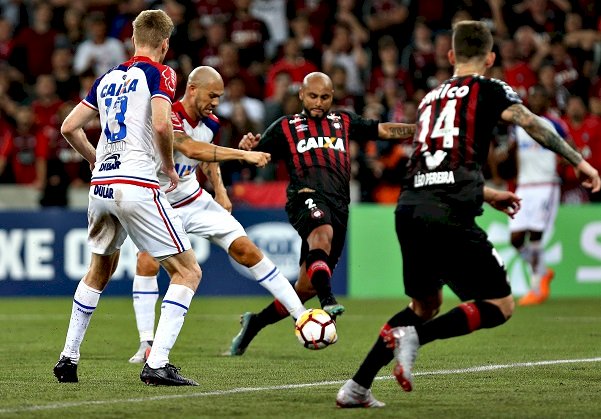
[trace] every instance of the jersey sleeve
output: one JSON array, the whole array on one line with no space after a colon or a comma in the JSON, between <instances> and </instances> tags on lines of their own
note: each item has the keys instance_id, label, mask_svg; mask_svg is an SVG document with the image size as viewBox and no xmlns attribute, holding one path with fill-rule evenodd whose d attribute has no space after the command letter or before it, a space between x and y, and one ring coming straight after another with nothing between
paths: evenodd
<instances>
[{"instance_id":1,"label":"jersey sleeve","mask_svg":"<svg viewBox=\"0 0 601 419\"><path fill-rule=\"evenodd\" d=\"M218 118L218 117L213 114L208 115L210 116L204 117L203 116L202 121L206 127L210 129L212 133L212 138L210 142L213 143L215 142L215 139L219 132L220 126L220 122Z\"/></svg>"},{"instance_id":2,"label":"jersey sleeve","mask_svg":"<svg viewBox=\"0 0 601 419\"><path fill-rule=\"evenodd\" d=\"M282 129L282 124L286 119L286 117L281 117L270 125L264 132L261 137L260 141L255 150L271 153L273 157L277 158L282 156L282 145L286 143L285 135Z\"/></svg>"},{"instance_id":3,"label":"jersey sleeve","mask_svg":"<svg viewBox=\"0 0 601 419\"><path fill-rule=\"evenodd\" d=\"M377 120L365 119L352 112L344 112L349 116L350 120L350 139L354 141L361 142L378 139L378 129L379 121Z\"/></svg>"},{"instance_id":4,"label":"jersey sleeve","mask_svg":"<svg viewBox=\"0 0 601 419\"><path fill-rule=\"evenodd\" d=\"M148 84L150 92L152 98L157 97L161 97L173 103L177 81L176 73L170 66L161 66L156 68L157 70L153 76L149 77Z\"/></svg>"},{"instance_id":5,"label":"jersey sleeve","mask_svg":"<svg viewBox=\"0 0 601 419\"><path fill-rule=\"evenodd\" d=\"M172 109L171 115L171 119L173 127L173 131L176 132L184 132L184 130L183 121L181 116L176 110Z\"/></svg>"},{"instance_id":6,"label":"jersey sleeve","mask_svg":"<svg viewBox=\"0 0 601 419\"><path fill-rule=\"evenodd\" d=\"M501 113L510 106L516 104L521 104L522 100L518 94L513 88L503 81L496 79L490 79L488 85L490 91L486 93L483 97L486 102L485 105L486 107L490 106L492 111L494 110L495 114L500 118Z\"/></svg>"},{"instance_id":7,"label":"jersey sleeve","mask_svg":"<svg viewBox=\"0 0 601 419\"><path fill-rule=\"evenodd\" d=\"M87 106L95 110L98 110L97 93L97 89L102 77L99 77L93 84L85 98L84 98L82 102Z\"/></svg>"}]
</instances>

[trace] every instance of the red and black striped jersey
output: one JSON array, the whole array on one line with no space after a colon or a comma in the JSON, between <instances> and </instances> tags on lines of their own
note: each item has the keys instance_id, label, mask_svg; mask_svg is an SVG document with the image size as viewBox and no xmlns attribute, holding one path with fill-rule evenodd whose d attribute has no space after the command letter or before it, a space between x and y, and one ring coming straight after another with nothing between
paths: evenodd
<instances>
[{"instance_id":1,"label":"red and black striped jersey","mask_svg":"<svg viewBox=\"0 0 601 419\"><path fill-rule=\"evenodd\" d=\"M487 159L492 132L499 120L502 112L511 105L521 103L519 96L511 87L502 81L477 75L454 77L444 82L425 96L418 107L417 131L414 140L414 151L410 159L408 170L403 182L403 192L399 199L399 204L415 204L430 203L446 205L455 210L472 214L478 214L482 211L484 179L482 173L482 167Z\"/></svg>"},{"instance_id":2,"label":"red and black striped jersey","mask_svg":"<svg viewBox=\"0 0 601 419\"><path fill-rule=\"evenodd\" d=\"M336 205L346 207L350 201L349 187L351 171L350 141L360 142L377 139L379 121L364 119L353 113L344 111L334 111L321 118L313 118L303 113L284 116L273 123L264 133L256 150L272 153L272 159L281 159L285 161L290 179L287 191L289 199L297 194L298 190L308 188L315 190Z\"/></svg>"}]
</instances>

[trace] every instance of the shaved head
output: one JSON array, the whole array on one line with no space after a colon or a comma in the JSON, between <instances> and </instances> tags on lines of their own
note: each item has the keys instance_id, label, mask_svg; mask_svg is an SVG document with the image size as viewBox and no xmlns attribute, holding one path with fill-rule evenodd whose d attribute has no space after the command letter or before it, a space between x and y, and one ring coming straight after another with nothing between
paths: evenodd
<instances>
[{"instance_id":1,"label":"shaved head","mask_svg":"<svg viewBox=\"0 0 601 419\"><path fill-rule=\"evenodd\" d=\"M201 85L205 85L210 83L219 82L223 83L222 77L214 68L207 66L202 66L194 68L190 74L189 73L187 84L193 84L197 86Z\"/></svg>"},{"instance_id":2,"label":"shaved head","mask_svg":"<svg viewBox=\"0 0 601 419\"><path fill-rule=\"evenodd\" d=\"M333 90L333 85L332 81L330 77L324 73L320 72L312 72L305 76L304 80L303 78L302 88L306 88L310 85L314 85L319 84L323 85L323 87Z\"/></svg>"},{"instance_id":3,"label":"shaved head","mask_svg":"<svg viewBox=\"0 0 601 419\"><path fill-rule=\"evenodd\" d=\"M328 75L320 72L312 72L305 77L299 92L299 97L302 103L304 113L315 118L323 118L332 106L333 96L334 91L332 81Z\"/></svg>"}]
</instances>

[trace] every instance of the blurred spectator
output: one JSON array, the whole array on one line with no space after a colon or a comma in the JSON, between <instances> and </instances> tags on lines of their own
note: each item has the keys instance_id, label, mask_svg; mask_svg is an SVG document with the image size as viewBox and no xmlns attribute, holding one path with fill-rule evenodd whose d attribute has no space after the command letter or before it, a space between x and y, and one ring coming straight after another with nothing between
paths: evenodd
<instances>
[{"instance_id":1,"label":"blurred spectator","mask_svg":"<svg viewBox=\"0 0 601 419\"><path fill-rule=\"evenodd\" d=\"M415 25L411 42L403 49L401 59L401 66L406 69L412 74L414 87L429 90L427 84L427 80L430 75L434 74L436 70L435 66L434 47L432 36L432 31L421 18L415 22Z\"/></svg>"},{"instance_id":2,"label":"blurred spectator","mask_svg":"<svg viewBox=\"0 0 601 419\"><path fill-rule=\"evenodd\" d=\"M70 49L66 48L56 48L52 55L52 75L55 81L57 94L62 101L75 100L79 99L79 89L80 91L79 79L74 75L72 71L73 55Z\"/></svg>"},{"instance_id":3,"label":"blurred spectator","mask_svg":"<svg viewBox=\"0 0 601 419\"><path fill-rule=\"evenodd\" d=\"M286 99L286 95L291 94L296 95L298 91L297 86L292 83L292 79L289 73L284 71L281 71L276 74L272 83L272 94L264 100L265 108L265 115L264 126L268 126L280 117L285 115L284 110L284 102Z\"/></svg>"},{"instance_id":4,"label":"blurred spectator","mask_svg":"<svg viewBox=\"0 0 601 419\"><path fill-rule=\"evenodd\" d=\"M135 18L140 12L146 9L146 0L117 0L117 14L112 20L108 30L108 36L119 40L123 42L129 42L131 37L133 34L133 27L132 25Z\"/></svg>"},{"instance_id":5,"label":"blurred spectator","mask_svg":"<svg viewBox=\"0 0 601 419\"><path fill-rule=\"evenodd\" d=\"M514 16L507 22L510 26L510 32L521 26L526 26L531 27L536 33L551 33L559 31L563 28L563 22L565 18L565 14L571 10L570 0L523 0L522 2L514 5L513 8Z\"/></svg>"},{"instance_id":6,"label":"blurred spectator","mask_svg":"<svg viewBox=\"0 0 601 419\"><path fill-rule=\"evenodd\" d=\"M601 77L597 77L595 82L592 85L589 94L589 107L591 114L601 117Z\"/></svg>"},{"instance_id":7,"label":"blurred spectator","mask_svg":"<svg viewBox=\"0 0 601 419\"><path fill-rule=\"evenodd\" d=\"M363 2L363 15L367 27L371 33L370 44L371 49L375 51L377 47L377 42L381 37L386 35L391 36L397 41L398 45L405 45L409 43L410 36L413 31L413 23L416 16L418 0L368 0Z\"/></svg>"},{"instance_id":8,"label":"blurred spectator","mask_svg":"<svg viewBox=\"0 0 601 419\"><path fill-rule=\"evenodd\" d=\"M369 41L370 37L369 31L359 17L361 10L357 8L356 0L337 0L337 7L335 13L335 21L338 23L345 23L350 29L357 42L363 45Z\"/></svg>"},{"instance_id":9,"label":"blurred spectator","mask_svg":"<svg viewBox=\"0 0 601 419\"><path fill-rule=\"evenodd\" d=\"M332 0L289 0L287 3L287 15L290 22L296 15L302 15L306 16L309 24L309 29L314 40L322 40L327 33L327 28L331 27L334 12Z\"/></svg>"},{"instance_id":10,"label":"blurred spectator","mask_svg":"<svg viewBox=\"0 0 601 419\"><path fill-rule=\"evenodd\" d=\"M227 42L227 29L224 23L217 22L213 22L206 27L206 44L198 51L200 64L210 66L216 68L222 64L219 54L219 47Z\"/></svg>"},{"instance_id":11,"label":"blurred spectator","mask_svg":"<svg viewBox=\"0 0 601 419\"><path fill-rule=\"evenodd\" d=\"M4 18L0 18L0 63L7 63L11 56L14 45L13 34L13 29L12 25L10 21Z\"/></svg>"},{"instance_id":12,"label":"blurred spectator","mask_svg":"<svg viewBox=\"0 0 601 419\"><path fill-rule=\"evenodd\" d=\"M23 27L16 35L11 62L24 74L28 81L33 81L39 74L47 74L51 72L51 58L55 45L58 34L50 25L52 18L52 7L47 3L40 3L35 6L32 24L30 27Z\"/></svg>"},{"instance_id":13,"label":"blurred spectator","mask_svg":"<svg viewBox=\"0 0 601 419\"><path fill-rule=\"evenodd\" d=\"M369 93L376 96L379 103L386 98L387 102L390 98L386 93L396 89L394 102L396 102L397 93L402 100L412 97L413 93L412 79L409 73L405 69L400 66L399 51L397 46L392 37L388 36L383 36L378 43L378 57L379 65L372 70L368 88ZM383 103L389 108L395 105L392 103Z\"/></svg>"},{"instance_id":14,"label":"blurred spectator","mask_svg":"<svg viewBox=\"0 0 601 419\"><path fill-rule=\"evenodd\" d=\"M84 15L81 10L75 7L69 7L64 11L63 19L64 33L60 35L63 46L73 48L83 42L85 38L84 28L83 30Z\"/></svg>"},{"instance_id":15,"label":"blurred spectator","mask_svg":"<svg viewBox=\"0 0 601 419\"><path fill-rule=\"evenodd\" d=\"M283 44L288 38L288 21L286 13L286 0L252 0L250 7L250 12L252 16L259 19L265 23L269 31L269 39L265 46L266 53L268 59L273 59L279 46Z\"/></svg>"},{"instance_id":16,"label":"blurred spectator","mask_svg":"<svg viewBox=\"0 0 601 419\"><path fill-rule=\"evenodd\" d=\"M34 115L34 123L37 129L42 129L48 126L57 129L59 128L58 111L61 106L62 106L63 102L58 96L56 90L56 83L54 77L51 75L39 75L36 81L35 88L35 97L31 104Z\"/></svg>"},{"instance_id":17,"label":"blurred spectator","mask_svg":"<svg viewBox=\"0 0 601 419\"><path fill-rule=\"evenodd\" d=\"M580 74L584 74L582 66L573 57L568 54L567 49L563 42L563 37L559 34L555 34L551 40L551 50L550 57L556 73L556 83L563 86L571 92L584 95L589 85L583 86L582 83L578 83ZM579 80L584 81L584 79Z\"/></svg>"},{"instance_id":18,"label":"blurred spectator","mask_svg":"<svg viewBox=\"0 0 601 419\"><path fill-rule=\"evenodd\" d=\"M564 120L568 127L569 133L577 149L582 153L583 157L597 169L601 168L601 118L593 115L589 114L585 104L581 97L577 96L571 96L568 100ZM566 168L562 176L564 184L562 186L562 202L567 202L572 203L588 201L587 192L580 184L571 166Z\"/></svg>"},{"instance_id":19,"label":"blurred spectator","mask_svg":"<svg viewBox=\"0 0 601 419\"><path fill-rule=\"evenodd\" d=\"M199 17L203 26L207 27L216 22L224 24L230 20L234 12L235 8L233 1L229 0L192 0L196 8L197 14Z\"/></svg>"},{"instance_id":20,"label":"blurred spectator","mask_svg":"<svg viewBox=\"0 0 601 419\"><path fill-rule=\"evenodd\" d=\"M107 26L104 14L97 12L93 12L87 17L89 39L83 42L77 47L74 58L74 72L79 75L89 69L93 70L94 74L99 77L111 68L123 62L127 59L123 44L119 40L107 37Z\"/></svg>"},{"instance_id":21,"label":"blurred spectator","mask_svg":"<svg viewBox=\"0 0 601 419\"><path fill-rule=\"evenodd\" d=\"M244 68L240 65L238 53L238 49L234 43L225 43L219 46L219 56L220 62L218 67L216 68L222 76L225 85L228 85L230 80L233 78L239 78L244 81L246 92L249 96L256 98L263 98L263 87L260 78L256 77L251 74Z\"/></svg>"},{"instance_id":22,"label":"blurred spectator","mask_svg":"<svg viewBox=\"0 0 601 419\"><path fill-rule=\"evenodd\" d=\"M363 78L369 64L367 54L360 41L356 38L347 24L343 23L337 23L333 29L333 37L329 45L325 46L322 58L323 71L327 74L330 74L334 65L339 65L345 68L347 76L347 83L346 90L355 95L359 95L363 93L365 84Z\"/></svg>"},{"instance_id":23,"label":"blurred spectator","mask_svg":"<svg viewBox=\"0 0 601 419\"><path fill-rule=\"evenodd\" d=\"M46 162L43 157L42 150L43 139L41 140L34 124L35 115L30 107L22 106L17 109L15 117L16 126L13 132L6 136L0 146L0 175L6 170L11 170L14 179L17 184L29 185L38 188L43 184L43 176L47 170L45 168Z\"/></svg>"},{"instance_id":24,"label":"blurred spectator","mask_svg":"<svg viewBox=\"0 0 601 419\"><path fill-rule=\"evenodd\" d=\"M338 65L334 65L331 69L329 74L332 80L334 92L332 106L332 110L344 110L355 113L359 112L363 109L363 104L360 97L353 94L347 90L348 83L347 82L347 75L345 67Z\"/></svg>"},{"instance_id":25,"label":"blurred spectator","mask_svg":"<svg viewBox=\"0 0 601 419\"><path fill-rule=\"evenodd\" d=\"M265 89L265 97L268 98L272 96L274 89L274 83L277 75L283 72L287 73L291 77L291 82L299 85L307 74L318 70L317 66L313 63L305 59L301 53L297 39L291 38L285 42L283 49L283 56L272 65L267 73Z\"/></svg>"},{"instance_id":26,"label":"blurred spectator","mask_svg":"<svg viewBox=\"0 0 601 419\"><path fill-rule=\"evenodd\" d=\"M229 38L238 48L239 53L240 65L248 70L252 74L261 74L264 70L265 55L264 44L269 41L270 36L266 24L262 21L252 16L249 11L251 0L234 0L235 8L234 14L229 23Z\"/></svg>"},{"instance_id":27,"label":"blurred spectator","mask_svg":"<svg viewBox=\"0 0 601 419\"><path fill-rule=\"evenodd\" d=\"M499 51L500 60L503 68L503 75L502 79L510 85L522 98L526 96L527 90L537 82L537 73L531 68L527 62L517 59L516 52L516 40L509 38L510 39L500 40Z\"/></svg>"},{"instance_id":28,"label":"blurred spectator","mask_svg":"<svg viewBox=\"0 0 601 419\"><path fill-rule=\"evenodd\" d=\"M246 88L245 81L239 77L231 77L226 85L226 94L217 109L217 114L232 121L236 115L239 122L243 119L240 114L234 115L237 109L241 107L244 111L245 117L253 127L252 132L262 132L264 126L265 110L263 102L257 99L246 96ZM238 126L242 125L240 122Z\"/></svg>"},{"instance_id":29,"label":"blurred spectator","mask_svg":"<svg viewBox=\"0 0 601 419\"><path fill-rule=\"evenodd\" d=\"M322 49L321 39L315 38L311 30L308 14L304 13L300 13L290 20L291 38L294 39L298 44L301 51L301 55L310 62L321 68L321 47Z\"/></svg>"},{"instance_id":30,"label":"blurred spectator","mask_svg":"<svg viewBox=\"0 0 601 419\"><path fill-rule=\"evenodd\" d=\"M541 66L538 72L538 82L543 85L550 95L550 106L558 115L562 114L566 106L567 100L570 95L569 91L563 85L559 83L558 78L553 65L551 64L546 64Z\"/></svg>"}]
</instances>

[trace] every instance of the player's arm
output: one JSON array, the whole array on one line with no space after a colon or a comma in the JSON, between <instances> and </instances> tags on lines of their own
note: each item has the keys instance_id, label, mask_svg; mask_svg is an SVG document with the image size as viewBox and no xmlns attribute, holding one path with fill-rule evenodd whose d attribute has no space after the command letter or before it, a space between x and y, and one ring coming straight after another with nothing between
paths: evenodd
<instances>
[{"instance_id":1,"label":"player's arm","mask_svg":"<svg viewBox=\"0 0 601 419\"><path fill-rule=\"evenodd\" d=\"M263 167L269 162L271 157L269 153L249 151L244 150L218 146L204 142L195 141L182 131L175 131L174 136L174 148L189 158L204 162L220 162L234 160L240 160L258 167Z\"/></svg>"},{"instance_id":2,"label":"player's arm","mask_svg":"<svg viewBox=\"0 0 601 419\"><path fill-rule=\"evenodd\" d=\"M378 123L378 135L380 139L402 139L411 138L414 136L416 129L416 124L396 123Z\"/></svg>"},{"instance_id":3,"label":"player's arm","mask_svg":"<svg viewBox=\"0 0 601 419\"><path fill-rule=\"evenodd\" d=\"M61 133L70 145L85 159L90 163L90 168L93 169L96 158L96 153L95 149L88 139L83 128L88 122L97 116L97 111L88 106L87 106L80 102L69 114L62 123L61 128Z\"/></svg>"},{"instance_id":4,"label":"player's arm","mask_svg":"<svg viewBox=\"0 0 601 419\"><path fill-rule=\"evenodd\" d=\"M231 213L232 208L232 204L228 196L227 191L223 183L219 163L215 162L201 162L200 165L201 169L213 186L215 193L215 201L225 209Z\"/></svg>"},{"instance_id":5,"label":"player's arm","mask_svg":"<svg viewBox=\"0 0 601 419\"><path fill-rule=\"evenodd\" d=\"M152 117L152 123L154 131L154 138L162 163L161 169L169 178L171 183L166 192L173 190L177 185L179 181L179 177L175 170L175 166L173 156L173 133L171 117L171 102L160 97L155 97L151 99Z\"/></svg>"},{"instance_id":6,"label":"player's arm","mask_svg":"<svg viewBox=\"0 0 601 419\"><path fill-rule=\"evenodd\" d=\"M521 198L520 198L512 192L504 190L498 190L484 186L484 200L494 208L506 214L512 218L521 209Z\"/></svg>"},{"instance_id":7,"label":"player's arm","mask_svg":"<svg viewBox=\"0 0 601 419\"><path fill-rule=\"evenodd\" d=\"M591 188L594 193L601 189L601 181L598 171L587 162L583 158L579 152L573 148L562 138L554 131L550 129L540 118L523 105L519 104L513 104L502 112L501 118L506 121L521 126L532 138L545 147L553 151L566 159L576 170L582 182L583 186Z\"/></svg>"}]
</instances>

